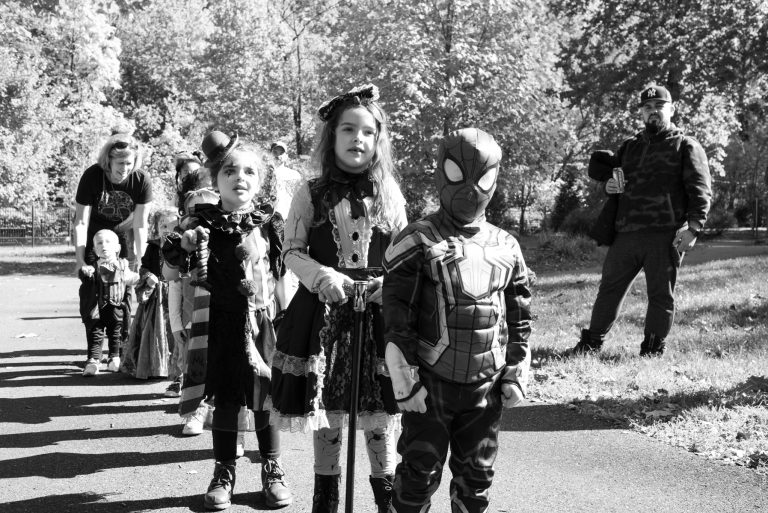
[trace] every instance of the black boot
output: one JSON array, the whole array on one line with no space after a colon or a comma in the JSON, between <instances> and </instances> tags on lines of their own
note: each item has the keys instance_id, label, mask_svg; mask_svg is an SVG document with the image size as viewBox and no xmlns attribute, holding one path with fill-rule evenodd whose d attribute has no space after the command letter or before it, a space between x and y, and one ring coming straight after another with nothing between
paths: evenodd
<instances>
[{"instance_id":1,"label":"black boot","mask_svg":"<svg viewBox=\"0 0 768 513\"><path fill-rule=\"evenodd\" d=\"M663 354L665 347L664 339L658 337L652 333L645 333L644 339L641 345L640 356L647 356L651 357L656 356L660 356Z\"/></svg>"},{"instance_id":2,"label":"black boot","mask_svg":"<svg viewBox=\"0 0 768 513\"><path fill-rule=\"evenodd\" d=\"M235 469L235 460L229 460L227 461L217 461L215 465L214 476L204 497L204 504L206 509L213 510L221 510L229 508L231 504L231 499L236 478Z\"/></svg>"},{"instance_id":3,"label":"black boot","mask_svg":"<svg viewBox=\"0 0 768 513\"><path fill-rule=\"evenodd\" d=\"M312 513L337 513L339 501L339 489L340 475L321 475L315 474L315 480L312 509Z\"/></svg>"},{"instance_id":4,"label":"black boot","mask_svg":"<svg viewBox=\"0 0 768 513\"><path fill-rule=\"evenodd\" d=\"M391 505L394 476L392 475L388 475L380 478L369 477L378 513L388 513Z\"/></svg>"},{"instance_id":5,"label":"black boot","mask_svg":"<svg viewBox=\"0 0 768 513\"><path fill-rule=\"evenodd\" d=\"M589 329L582 329L581 334L581 338L577 345L571 350L571 354L576 355L581 355L600 351L603 343L596 341L591 338L591 333Z\"/></svg>"}]
</instances>

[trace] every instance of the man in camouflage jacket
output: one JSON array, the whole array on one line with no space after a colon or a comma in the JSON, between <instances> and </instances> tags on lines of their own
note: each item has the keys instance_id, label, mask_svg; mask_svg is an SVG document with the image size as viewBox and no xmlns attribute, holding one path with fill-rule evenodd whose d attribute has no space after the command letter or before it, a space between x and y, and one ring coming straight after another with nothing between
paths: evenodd
<instances>
[{"instance_id":1,"label":"man in camouflage jacket","mask_svg":"<svg viewBox=\"0 0 768 513\"><path fill-rule=\"evenodd\" d=\"M669 91L663 87L654 85L643 90L640 95L640 111L646 129L623 142L616 156L623 172L624 183L612 177L606 181L606 193L619 195L615 224L616 236L605 258L599 290L592 312L589 329L582 330L581 340L574 349L575 354L599 350L618 315L621 304L631 284L641 269L646 273L648 304L640 356L661 355L674 318L674 288L683 253L693 247L705 223L711 202L711 179L706 155L702 147L694 138L687 136L670 121L675 109Z\"/></svg>"}]
</instances>

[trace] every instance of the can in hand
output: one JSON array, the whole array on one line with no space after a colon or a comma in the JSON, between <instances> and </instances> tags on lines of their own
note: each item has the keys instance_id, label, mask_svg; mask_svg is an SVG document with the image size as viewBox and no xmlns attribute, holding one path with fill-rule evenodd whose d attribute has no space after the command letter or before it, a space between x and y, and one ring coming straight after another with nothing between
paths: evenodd
<instances>
[{"instance_id":1,"label":"can in hand","mask_svg":"<svg viewBox=\"0 0 768 513\"><path fill-rule=\"evenodd\" d=\"M625 190L625 180L623 170L622 168L614 168L612 174L613 174L613 178L616 182L618 187L618 193L623 193Z\"/></svg>"}]
</instances>

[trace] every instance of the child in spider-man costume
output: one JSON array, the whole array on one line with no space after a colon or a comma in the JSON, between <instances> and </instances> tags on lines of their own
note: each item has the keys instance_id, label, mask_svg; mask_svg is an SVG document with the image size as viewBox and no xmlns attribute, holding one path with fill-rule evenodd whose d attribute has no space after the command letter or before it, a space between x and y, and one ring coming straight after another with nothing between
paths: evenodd
<instances>
[{"instance_id":1,"label":"child in spider-man costume","mask_svg":"<svg viewBox=\"0 0 768 513\"><path fill-rule=\"evenodd\" d=\"M403 411L402 422L403 430L397 446L403 461L397 466L391 512L427 512L438 486L447 452L451 448L449 466L453 475L450 487L452 511L467 513L488 511L502 406L512 407L523 399L530 362L528 339L531 330L530 293L527 269L518 242L510 234L485 221L485 210L495 190L502 150L491 136L478 129L462 129L447 135L440 146L435 176L440 202L440 210L406 227L388 248L384 260L383 300L387 346L386 359L396 399Z\"/></svg>"}]
</instances>

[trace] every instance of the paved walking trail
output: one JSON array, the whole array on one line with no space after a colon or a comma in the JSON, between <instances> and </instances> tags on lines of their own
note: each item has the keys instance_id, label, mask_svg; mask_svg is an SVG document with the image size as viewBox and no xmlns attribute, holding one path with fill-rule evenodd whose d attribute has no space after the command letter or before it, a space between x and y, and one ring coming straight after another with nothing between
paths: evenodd
<instances>
[{"instance_id":1,"label":"paved walking trail","mask_svg":"<svg viewBox=\"0 0 768 513\"><path fill-rule=\"evenodd\" d=\"M95 513L203 511L202 497L212 472L210 433L190 438L182 437L174 400L162 397L167 382L136 380L125 375L104 373L90 380L80 376L84 353L84 332L77 314L77 280L62 276L0 275L0 512ZM507 512L768 512L768 481L746 468L724 466L578 414L562 406L536 403L505 412L490 513ZM287 433L282 439L284 463L296 502L282 512L310 512L313 479L311 436ZM250 450L238 466L238 477L232 513L267 509L257 489L259 475L258 455ZM355 512L374 512L367 474L362 435L358 435ZM448 469L431 511L448 513ZM250 432L245 446L255 447L256 439Z\"/></svg>"}]
</instances>

